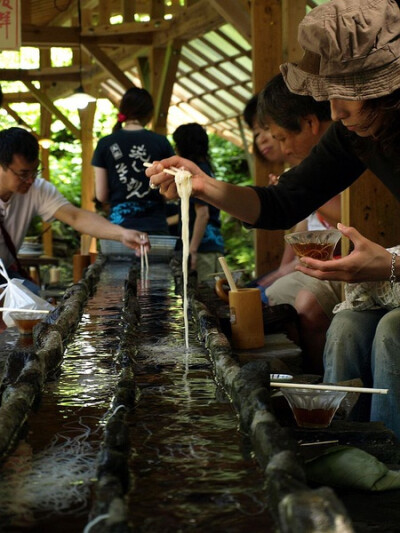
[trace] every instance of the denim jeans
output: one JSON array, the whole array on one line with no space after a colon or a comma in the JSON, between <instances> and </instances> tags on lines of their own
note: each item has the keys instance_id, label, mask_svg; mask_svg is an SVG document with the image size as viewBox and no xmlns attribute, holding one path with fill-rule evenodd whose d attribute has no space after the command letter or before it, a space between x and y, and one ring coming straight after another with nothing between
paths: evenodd
<instances>
[{"instance_id":1,"label":"denim jeans","mask_svg":"<svg viewBox=\"0 0 400 533\"><path fill-rule=\"evenodd\" d=\"M335 315L329 328L324 353L324 382L334 382L357 378L361 378L365 387L385 388L389 389L388 395L362 393L352 415L353 420L362 420L381 421L400 438L400 308L389 311L382 309L376 310L354 311L344 310Z\"/></svg>"}]
</instances>

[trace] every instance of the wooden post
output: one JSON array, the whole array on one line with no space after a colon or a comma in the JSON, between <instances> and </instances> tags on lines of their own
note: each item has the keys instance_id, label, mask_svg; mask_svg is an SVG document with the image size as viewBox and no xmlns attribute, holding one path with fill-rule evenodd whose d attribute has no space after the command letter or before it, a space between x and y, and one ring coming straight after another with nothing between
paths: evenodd
<instances>
[{"instance_id":1,"label":"wooden post","mask_svg":"<svg viewBox=\"0 0 400 533\"><path fill-rule=\"evenodd\" d=\"M282 19L281 4L279 0L254 0L251 4L251 23L252 45L253 75L253 85L255 93L259 92L270 78L279 72L279 66L282 61ZM277 231L255 230L256 272L257 276L272 270L278 267L282 255L284 243L283 238L283 231ZM268 185L268 173L280 174L284 168L280 165L264 162L255 157L254 171L255 170L255 185Z\"/></svg>"},{"instance_id":2,"label":"wooden post","mask_svg":"<svg viewBox=\"0 0 400 533\"><path fill-rule=\"evenodd\" d=\"M96 102L90 102L86 108L79 110L81 129L82 159L82 172L81 181L82 185L81 190L81 207L90 211L94 211L94 174L91 162L93 151L93 125L96 108Z\"/></svg>"},{"instance_id":3,"label":"wooden post","mask_svg":"<svg viewBox=\"0 0 400 533\"><path fill-rule=\"evenodd\" d=\"M51 130L52 114L42 105L40 105L40 138L50 138L51 134ZM53 256L53 238L52 234L51 223L43 221L42 230L43 231L42 240L44 255ZM48 181L50 180L49 157L49 149L42 146L40 148L40 154L42 170L42 177ZM45 68L51 66L50 49L40 50L40 64L41 68ZM44 94L49 84L41 81L41 90Z\"/></svg>"},{"instance_id":4,"label":"wooden post","mask_svg":"<svg viewBox=\"0 0 400 533\"><path fill-rule=\"evenodd\" d=\"M395 199L393 195L371 171L366 171L357 181L342 193L342 221L345 225L354 227L365 237L387 248L400 243L400 220L398 214L400 210L400 203ZM342 252L344 255L348 253L349 243L346 239Z\"/></svg>"},{"instance_id":5,"label":"wooden post","mask_svg":"<svg viewBox=\"0 0 400 533\"><path fill-rule=\"evenodd\" d=\"M305 15L307 0L299 0L295 2L288 0L254 0L251 4L251 10L253 77L254 93L258 92L263 88L267 81L279 72L279 65L285 61L297 61L301 56L302 52L297 40L297 28L299 23ZM273 231L255 230L256 270L257 275L273 270L278 267L283 252L284 244L283 238L284 232L279 230ZM282 165L262 161L256 157L255 164L255 185L268 185L268 173L280 174L283 170Z\"/></svg>"}]
</instances>

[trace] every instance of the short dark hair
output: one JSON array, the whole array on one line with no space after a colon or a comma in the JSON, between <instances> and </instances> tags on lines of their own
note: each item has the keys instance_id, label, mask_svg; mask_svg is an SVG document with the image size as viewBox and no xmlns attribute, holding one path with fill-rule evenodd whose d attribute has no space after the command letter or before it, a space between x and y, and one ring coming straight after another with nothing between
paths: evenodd
<instances>
[{"instance_id":1,"label":"short dark hair","mask_svg":"<svg viewBox=\"0 0 400 533\"><path fill-rule=\"evenodd\" d=\"M315 115L321 121L331 121L330 103L327 101L318 102L310 96L299 95L291 92L288 88L283 78L282 74L278 74L269 81L262 90L258 99L257 118L261 126L268 123L268 119L272 119L277 125L291 131L300 131L301 127L300 119L308 115Z\"/></svg>"},{"instance_id":2,"label":"short dark hair","mask_svg":"<svg viewBox=\"0 0 400 533\"><path fill-rule=\"evenodd\" d=\"M37 160L39 156L39 145L35 136L23 128L17 127L12 127L1 131L0 132L0 165L7 167L11 164L14 155L19 155L25 158L29 162L33 162Z\"/></svg>"},{"instance_id":3,"label":"short dark hair","mask_svg":"<svg viewBox=\"0 0 400 533\"><path fill-rule=\"evenodd\" d=\"M125 116L127 120L137 120L144 125L150 121L154 110L154 106L152 96L146 89L133 86L126 91L122 97L119 107L119 112ZM114 127L114 130L122 128L121 122L117 122Z\"/></svg>"},{"instance_id":4,"label":"short dark hair","mask_svg":"<svg viewBox=\"0 0 400 533\"><path fill-rule=\"evenodd\" d=\"M243 113L243 117L245 121L250 129L253 129L254 125L254 121L256 120L257 116L257 114L258 94L254 94L248 101L244 109Z\"/></svg>"},{"instance_id":5,"label":"short dark hair","mask_svg":"<svg viewBox=\"0 0 400 533\"><path fill-rule=\"evenodd\" d=\"M172 136L175 143L176 149L179 155L194 162L198 163L206 161L209 162L209 139L206 131L199 123L187 123L179 126L174 132Z\"/></svg>"}]
</instances>

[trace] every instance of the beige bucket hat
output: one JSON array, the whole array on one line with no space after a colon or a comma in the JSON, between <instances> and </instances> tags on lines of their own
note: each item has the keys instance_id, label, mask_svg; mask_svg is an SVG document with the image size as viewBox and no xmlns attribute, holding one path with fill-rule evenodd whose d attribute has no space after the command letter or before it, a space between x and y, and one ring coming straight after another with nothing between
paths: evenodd
<instances>
[{"instance_id":1,"label":"beige bucket hat","mask_svg":"<svg viewBox=\"0 0 400 533\"><path fill-rule=\"evenodd\" d=\"M287 85L293 93L313 96L317 101L333 99L361 100L377 98L391 93L400 86L400 8L395 0L332 0L327 3L314 8L299 25L298 40L305 52L300 64L284 63L280 68Z\"/></svg>"}]
</instances>

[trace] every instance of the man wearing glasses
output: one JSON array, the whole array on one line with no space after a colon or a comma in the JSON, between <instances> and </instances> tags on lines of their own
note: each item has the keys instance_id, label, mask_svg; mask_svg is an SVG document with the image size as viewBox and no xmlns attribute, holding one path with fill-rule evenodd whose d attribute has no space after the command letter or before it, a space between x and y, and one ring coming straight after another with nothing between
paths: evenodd
<instances>
[{"instance_id":1,"label":"man wearing glasses","mask_svg":"<svg viewBox=\"0 0 400 533\"><path fill-rule=\"evenodd\" d=\"M36 179L40 173L39 150L39 145L36 138L23 128L13 127L0 132L0 257L11 277L23 277L19 271L17 252L25 237L33 217L39 215L44 221L49 221L55 218L81 232L97 238L116 240L131 248L135 249L139 252L143 244L148 245L147 235L132 229L128 229L112 223L95 213L74 206L60 193L52 183L42 179Z\"/></svg>"}]
</instances>

